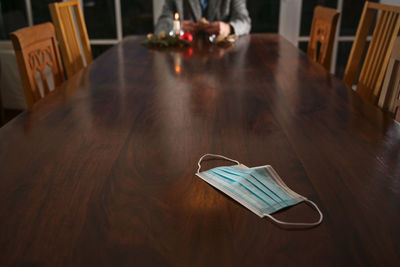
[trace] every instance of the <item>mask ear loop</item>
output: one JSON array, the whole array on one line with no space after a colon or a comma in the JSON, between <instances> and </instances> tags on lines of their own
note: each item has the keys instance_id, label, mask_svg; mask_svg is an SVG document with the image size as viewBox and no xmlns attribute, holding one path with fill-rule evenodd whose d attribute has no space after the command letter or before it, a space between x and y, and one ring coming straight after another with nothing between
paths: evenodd
<instances>
[{"instance_id":1,"label":"mask ear loop","mask_svg":"<svg viewBox=\"0 0 400 267\"><path fill-rule=\"evenodd\" d=\"M216 158L220 158L236 163L238 165L239 165L241 164L237 161L226 157L221 155L215 154L205 154L199 159L198 164L197 174L198 172L199 174L201 167L201 163L205 157L210 156Z\"/></svg>"},{"instance_id":2,"label":"mask ear loop","mask_svg":"<svg viewBox=\"0 0 400 267\"><path fill-rule=\"evenodd\" d=\"M322 222L323 218L323 214L322 213L316 204L310 200L306 198L304 198L304 200L308 205L312 207L319 213L320 217L318 221L317 222L309 223L299 223L285 222L275 218L272 215L268 214L263 214L268 217L273 221L278 224L290 226L301 226L310 227L318 225ZM221 158L235 163L240 166L240 162L226 157L221 155L215 154L205 154L199 159L198 164L197 174L198 172L199 174L201 167L201 163L205 157L212 156L210 157Z\"/></svg>"},{"instance_id":3,"label":"mask ear loop","mask_svg":"<svg viewBox=\"0 0 400 267\"><path fill-rule=\"evenodd\" d=\"M315 209L319 213L320 217L320 218L317 222L309 223L299 223L285 222L277 219L272 216L273 215L267 214L263 214L268 217L276 223L278 224L290 226L303 226L310 227L318 225L322 222L323 218L323 214L322 213L316 204L310 200L309 200L305 198L304 200L307 204Z\"/></svg>"}]
</instances>

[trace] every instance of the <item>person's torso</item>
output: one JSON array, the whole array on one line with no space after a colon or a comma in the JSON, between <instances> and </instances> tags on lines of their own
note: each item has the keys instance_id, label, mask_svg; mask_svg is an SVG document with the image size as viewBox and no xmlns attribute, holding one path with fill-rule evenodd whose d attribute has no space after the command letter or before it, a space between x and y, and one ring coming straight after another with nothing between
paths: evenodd
<instances>
[{"instance_id":1,"label":"person's torso","mask_svg":"<svg viewBox=\"0 0 400 267\"><path fill-rule=\"evenodd\" d=\"M231 0L208 0L207 8L203 12L202 7L200 0L175 0L177 11L178 12L183 15L183 19L186 20L198 21L203 17L210 21L225 21L225 22L229 21L230 14Z\"/></svg>"}]
</instances>

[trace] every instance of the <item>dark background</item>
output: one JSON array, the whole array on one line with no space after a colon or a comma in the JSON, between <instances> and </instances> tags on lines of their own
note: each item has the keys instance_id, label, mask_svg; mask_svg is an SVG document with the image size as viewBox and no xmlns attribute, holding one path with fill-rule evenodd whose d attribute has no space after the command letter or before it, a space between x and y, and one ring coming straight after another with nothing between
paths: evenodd
<instances>
[{"instance_id":1,"label":"dark background","mask_svg":"<svg viewBox=\"0 0 400 267\"><path fill-rule=\"evenodd\" d=\"M89 35L91 39L117 39L115 20L115 13L114 0L84 0L84 6L85 18ZM121 0L121 4L123 31L123 36L134 34L146 34L153 31L153 8L151 0ZM252 21L252 33L268 32L277 33L279 26L279 10L280 0L248 0L247 5ZM8 33L17 29L28 25L25 8L25 0L0 0L1 17L0 18L0 39L4 40L8 38ZM365 0L345 0L343 10L341 27L340 32L341 36L354 36L357 28ZM303 0L302 13L302 19L300 27L300 36L308 36L310 31L313 13L313 11L316 5L322 5L334 8L337 8L337 0ZM33 19L35 24L50 21L50 16L48 8L48 3L57 2L61 0L32 0ZM339 42L338 58L336 72L339 77L343 76L344 68L353 42ZM94 45L92 48L95 57L113 45ZM307 42L299 42L299 48L305 51L307 47Z\"/></svg>"}]
</instances>

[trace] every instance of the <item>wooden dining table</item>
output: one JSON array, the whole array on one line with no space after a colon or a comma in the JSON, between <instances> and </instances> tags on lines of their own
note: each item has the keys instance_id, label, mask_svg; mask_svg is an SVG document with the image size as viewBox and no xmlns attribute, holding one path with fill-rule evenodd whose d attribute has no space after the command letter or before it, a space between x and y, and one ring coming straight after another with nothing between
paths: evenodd
<instances>
[{"instance_id":1,"label":"wooden dining table","mask_svg":"<svg viewBox=\"0 0 400 267\"><path fill-rule=\"evenodd\" d=\"M143 36L128 37L107 51L44 99L0 129L0 266L355 266L400 266L400 125L373 105L364 101L353 91L285 39L277 34L252 34L239 38L233 46L220 47L200 38L189 48L148 49L142 45ZM196 176L197 161L205 153L219 154L232 158L249 167L271 165L291 189L317 203L324 216L322 223L314 228L282 227L265 218L261 218ZM277 219L294 222L311 222L318 220L318 212L302 203L273 214ZM233 164L222 160L206 160L201 169Z\"/></svg>"}]
</instances>

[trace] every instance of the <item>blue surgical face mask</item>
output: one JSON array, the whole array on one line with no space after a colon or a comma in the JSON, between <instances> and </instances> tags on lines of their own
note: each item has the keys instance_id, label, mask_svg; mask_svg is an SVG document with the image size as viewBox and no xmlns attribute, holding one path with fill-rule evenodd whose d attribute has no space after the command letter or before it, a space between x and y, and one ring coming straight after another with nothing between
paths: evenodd
<instances>
[{"instance_id":1,"label":"blue surgical face mask","mask_svg":"<svg viewBox=\"0 0 400 267\"><path fill-rule=\"evenodd\" d=\"M323 215L315 203L300 195L291 190L282 180L271 166L268 165L259 167L249 168L237 161L219 155L207 154L200 158L196 175L205 181L226 194L256 214L261 217L267 216L275 222L279 224L298 226L314 226L320 224L323 218ZM281 221L270 215L282 209L295 205L303 201L307 203L318 211L320 218L317 222L311 223L291 223ZM224 166L211 169L206 171L200 172L202 160L208 156L220 158L237 163L237 165L231 166Z\"/></svg>"}]
</instances>

